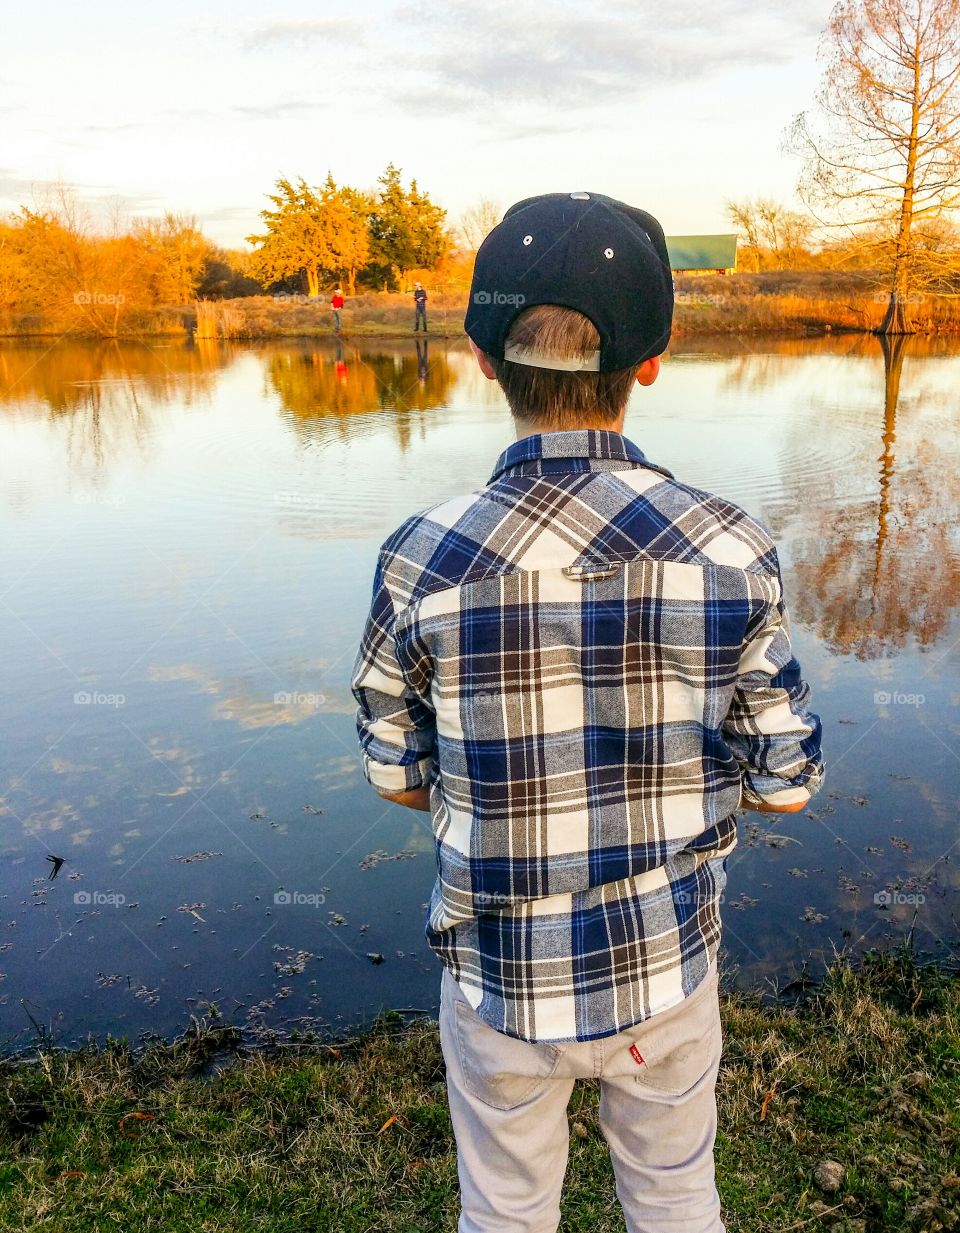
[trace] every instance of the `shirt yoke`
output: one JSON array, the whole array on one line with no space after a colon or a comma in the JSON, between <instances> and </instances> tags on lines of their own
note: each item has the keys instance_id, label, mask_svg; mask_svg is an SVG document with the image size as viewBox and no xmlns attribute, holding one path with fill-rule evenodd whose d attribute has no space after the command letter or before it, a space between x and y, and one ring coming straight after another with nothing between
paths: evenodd
<instances>
[{"instance_id":1,"label":"shirt yoke","mask_svg":"<svg viewBox=\"0 0 960 1233\"><path fill-rule=\"evenodd\" d=\"M543 475L503 476L487 487L441 501L407 518L381 547L384 576L398 610L432 593L500 574L614 560L656 559L705 568L726 567L770 576L779 574L775 545L765 526L733 503L639 465L629 469Z\"/></svg>"}]
</instances>

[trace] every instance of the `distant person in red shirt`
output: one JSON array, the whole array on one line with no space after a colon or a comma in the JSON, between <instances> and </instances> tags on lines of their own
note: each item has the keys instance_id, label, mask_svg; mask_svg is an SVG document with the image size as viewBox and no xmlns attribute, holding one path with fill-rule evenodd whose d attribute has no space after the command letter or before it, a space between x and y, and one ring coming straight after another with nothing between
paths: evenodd
<instances>
[{"instance_id":1,"label":"distant person in red shirt","mask_svg":"<svg viewBox=\"0 0 960 1233\"><path fill-rule=\"evenodd\" d=\"M334 325L336 332L340 332L341 328L341 311L344 305L344 298L342 289L339 285L335 290L331 298L331 306L334 318Z\"/></svg>"}]
</instances>

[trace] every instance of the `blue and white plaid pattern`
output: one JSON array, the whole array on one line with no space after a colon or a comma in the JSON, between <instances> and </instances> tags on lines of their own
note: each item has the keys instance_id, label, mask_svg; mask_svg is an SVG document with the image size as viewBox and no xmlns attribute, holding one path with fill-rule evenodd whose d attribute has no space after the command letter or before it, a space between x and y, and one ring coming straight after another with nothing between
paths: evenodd
<instances>
[{"instance_id":1,"label":"blue and white plaid pattern","mask_svg":"<svg viewBox=\"0 0 960 1233\"><path fill-rule=\"evenodd\" d=\"M429 785L438 868L425 935L483 1019L500 1031L529 1040L588 1040L621 1031L681 1001L703 980L721 938L719 907L740 802L805 802L821 785L820 726L792 651L776 551L767 532L736 506L678 482L620 433L581 429L526 437L503 452L487 487L413 515L383 544L376 567L372 604L353 675L364 774L379 792L394 793Z\"/></svg>"}]
</instances>

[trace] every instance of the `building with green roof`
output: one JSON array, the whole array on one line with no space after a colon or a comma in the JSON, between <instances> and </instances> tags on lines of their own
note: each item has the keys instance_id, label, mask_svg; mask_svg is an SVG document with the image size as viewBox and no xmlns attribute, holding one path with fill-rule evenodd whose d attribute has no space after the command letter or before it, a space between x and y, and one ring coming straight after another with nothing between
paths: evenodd
<instances>
[{"instance_id":1,"label":"building with green roof","mask_svg":"<svg viewBox=\"0 0 960 1233\"><path fill-rule=\"evenodd\" d=\"M734 273L736 269L737 234L732 234L709 235L666 236L666 241L672 270L676 274Z\"/></svg>"}]
</instances>

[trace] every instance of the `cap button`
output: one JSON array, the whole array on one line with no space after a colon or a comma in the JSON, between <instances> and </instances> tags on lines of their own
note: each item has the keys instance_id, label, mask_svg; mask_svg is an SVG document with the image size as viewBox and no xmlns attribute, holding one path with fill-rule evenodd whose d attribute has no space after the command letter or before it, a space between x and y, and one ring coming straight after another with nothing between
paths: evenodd
<instances>
[{"instance_id":1,"label":"cap button","mask_svg":"<svg viewBox=\"0 0 960 1233\"><path fill-rule=\"evenodd\" d=\"M590 200L590 195L586 192L572 192L570 195L571 199L576 200Z\"/></svg>"}]
</instances>

